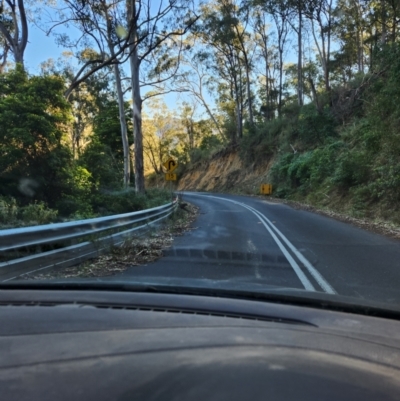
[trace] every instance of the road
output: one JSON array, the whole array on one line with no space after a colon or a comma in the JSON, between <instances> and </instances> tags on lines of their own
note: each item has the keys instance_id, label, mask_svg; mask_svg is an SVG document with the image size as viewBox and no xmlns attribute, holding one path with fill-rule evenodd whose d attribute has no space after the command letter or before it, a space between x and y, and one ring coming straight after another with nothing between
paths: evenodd
<instances>
[{"instance_id":1,"label":"road","mask_svg":"<svg viewBox=\"0 0 400 401\"><path fill-rule=\"evenodd\" d=\"M172 280L189 278L246 283L265 288L294 288L399 304L400 300L400 242L318 214L302 210L296 210L287 205L253 197L203 193L184 193L183 199L200 207L200 214L194 225L195 229L175 239L173 247L160 260L145 266L130 267L123 275L127 279L140 276L155 277L168 277Z\"/></svg>"}]
</instances>

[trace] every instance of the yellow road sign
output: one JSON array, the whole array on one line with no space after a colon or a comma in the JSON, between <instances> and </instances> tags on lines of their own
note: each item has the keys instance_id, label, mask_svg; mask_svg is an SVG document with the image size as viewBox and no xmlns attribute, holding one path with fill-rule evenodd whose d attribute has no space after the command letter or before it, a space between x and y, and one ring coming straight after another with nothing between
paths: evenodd
<instances>
[{"instance_id":1,"label":"yellow road sign","mask_svg":"<svg viewBox=\"0 0 400 401\"><path fill-rule=\"evenodd\" d=\"M177 179L177 175L173 173L166 173L165 176L166 181L176 181Z\"/></svg>"},{"instance_id":2,"label":"yellow road sign","mask_svg":"<svg viewBox=\"0 0 400 401\"><path fill-rule=\"evenodd\" d=\"M165 168L167 173L172 173L178 166L178 162L171 157L164 163L163 164L164 168Z\"/></svg>"},{"instance_id":3,"label":"yellow road sign","mask_svg":"<svg viewBox=\"0 0 400 401\"><path fill-rule=\"evenodd\" d=\"M263 194L268 195L272 194L272 184L262 184L260 189L260 193Z\"/></svg>"}]
</instances>

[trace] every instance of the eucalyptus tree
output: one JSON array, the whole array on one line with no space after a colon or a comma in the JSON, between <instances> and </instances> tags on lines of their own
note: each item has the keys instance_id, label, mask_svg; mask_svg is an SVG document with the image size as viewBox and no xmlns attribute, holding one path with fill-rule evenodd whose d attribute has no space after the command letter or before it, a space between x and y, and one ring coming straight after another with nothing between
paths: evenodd
<instances>
[{"instance_id":1,"label":"eucalyptus tree","mask_svg":"<svg viewBox=\"0 0 400 401\"><path fill-rule=\"evenodd\" d=\"M128 41L119 39L116 31L119 25L119 21L125 10L125 0L62 0L65 6L59 12L60 21L52 23L48 29L48 33L52 32L59 23L65 27L71 25L80 32L78 39L73 39L63 32L55 34L61 44L75 50L76 55L82 66L71 78L70 84L65 94L69 99L74 91L79 91L79 87L98 72L111 67L113 71L119 110L119 117L123 152L124 156L123 173L123 186L128 188L130 181L131 167L128 133L120 68L119 64L124 56L124 51L128 46ZM83 53L87 57L81 57Z\"/></svg>"},{"instance_id":2,"label":"eucalyptus tree","mask_svg":"<svg viewBox=\"0 0 400 401\"><path fill-rule=\"evenodd\" d=\"M252 68L252 59L255 53L254 48L254 39L248 30L248 27L250 23L250 9L246 1L238 2L233 1L229 2L225 2L224 7L230 14L230 19L228 20L235 34L235 40L234 42L237 46L240 52L246 76L246 84L247 98L249 121L252 128L254 125L253 98L251 87L252 80L251 76Z\"/></svg>"},{"instance_id":3,"label":"eucalyptus tree","mask_svg":"<svg viewBox=\"0 0 400 401\"><path fill-rule=\"evenodd\" d=\"M311 32L317 49L318 57L322 67L324 79L325 90L329 92L330 90L330 72L331 50L334 22L334 18L335 4L334 0L310 0L306 2L305 15L309 20L311 24Z\"/></svg>"},{"instance_id":4,"label":"eucalyptus tree","mask_svg":"<svg viewBox=\"0 0 400 401\"><path fill-rule=\"evenodd\" d=\"M131 88L133 112L133 128L135 159L134 163L135 177L135 187L137 192L145 191L144 178L142 119L142 105L141 86L153 86L172 78L176 73L180 61L184 37L198 18L193 0L159 0L157 8L150 0L137 1L133 0L127 0L127 16L126 35L129 45L129 58L131 74ZM178 49L176 57L169 57L169 53L174 47ZM155 57L161 53L164 57Z\"/></svg>"},{"instance_id":5,"label":"eucalyptus tree","mask_svg":"<svg viewBox=\"0 0 400 401\"><path fill-rule=\"evenodd\" d=\"M173 144L176 139L177 132L181 129L180 122L172 111L168 108L166 104L158 98L152 98L147 106L150 113L143 120L143 129L144 151L151 166L155 173L158 174L163 173L162 164L168 156L173 148Z\"/></svg>"},{"instance_id":6,"label":"eucalyptus tree","mask_svg":"<svg viewBox=\"0 0 400 401\"><path fill-rule=\"evenodd\" d=\"M212 73L212 79L208 82L215 87L222 103L226 104L230 98L234 105L234 117L236 129L235 133L231 132L230 138L231 142L235 142L243 136L243 127L245 100L244 88L247 87L247 95L249 95L250 82L247 86L246 77L250 69L248 63L246 72L246 63L242 51L243 49L238 38L239 22L237 15L238 11L237 5L231 0L216 0L203 7L203 17L201 23L197 23L194 33L203 45L203 49L198 52L197 59L201 62L205 64ZM252 106L251 101L248 103L251 111Z\"/></svg>"},{"instance_id":7,"label":"eucalyptus tree","mask_svg":"<svg viewBox=\"0 0 400 401\"><path fill-rule=\"evenodd\" d=\"M289 30L290 10L285 1L286 0L272 0L266 3L266 10L271 13L275 25L277 41L277 46L279 57L279 64L278 105L278 115L281 116L282 107L283 101L283 86L284 64L284 56L288 39Z\"/></svg>"},{"instance_id":8,"label":"eucalyptus tree","mask_svg":"<svg viewBox=\"0 0 400 401\"><path fill-rule=\"evenodd\" d=\"M12 53L16 64L24 65L24 54L28 41L28 23L24 0L3 0L0 4L0 32L2 37L3 47L3 52L1 56L2 60L2 64L6 62L8 51Z\"/></svg>"},{"instance_id":9,"label":"eucalyptus tree","mask_svg":"<svg viewBox=\"0 0 400 401\"><path fill-rule=\"evenodd\" d=\"M305 4L307 0L288 0L288 5L297 17L298 18L293 19L297 22L292 22L292 18L289 18L289 22L292 28L297 34L297 50L298 54L297 67L297 91L298 105L301 106L303 105L304 90L303 77L303 42L304 20L304 14Z\"/></svg>"},{"instance_id":10,"label":"eucalyptus tree","mask_svg":"<svg viewBox=\"0 0 400 401\"><path fill-rule=\"evenodd\" d=\"M65 46L76 47L79 41L83 47L96 49L90 59L84 62L73 78L66 92L66 98L70 95L72 91L93 74L105 67L124 63L129 61L131 73L130 80L132 96L133 118L133 131L135 155L135 186L137 192L144 192L143 150L141 126L141 116L142 100L140 90L141 86L154 84L141 77L157 70L154 56L164 45L179 46L180 39L187 31L196 18L192 0L161 0L156 7L151 1L119 0L114 1L100 0L63 0L68 9L68 14L63 8L61 21L56 21L48 31L52 31L56 25L66 26L71 23L78 26L82 33L81 37L76 41L72 40L64 33L60 34L60 39ZM169 79L164 74L166 70L175 71L170 62L165 65L158 65L161 74L154 74L154 80L158 83L164 79ZM123 100L121 94L122 87L119 87L118 68L114 66L114 72L117 77L117 89L120 108L121 125L123 125ZM125 183L128 182L129 152L125 151ZM121 127L125 150L127 142L124 132L125 128Z\"/></svg>"},{"instance_id":11,"label":"eucalyptus tree","mask_svg":"<svg viewBox=\"0 0 400 401\"><path fill-rule=\"evenodd\" d=\"M222 135L222 130L220 121L211 108L207 96L207 90L211 92L211 85L212 78L209 70L204 62L202 53L187 53L182 61L182 65L186 69L178 78L175 82L175 84L179 90L189 93L200 105L204 107L214 126L220 135Z\"/></svg>"},{"instance_id":12,"label":"eucalyptus tree","mask_svg":"<svg viewBox=\"0 0 400 401\"><path fill-rule=\"evenodd\" d=\"M271 29L267 15L263 10L261 6L253 6L251 14L251 26L254 32L254 38L256 50L256 56L255 71L259 76L260 85L259 90L259 96L262 102L261 108L261 112L266 120L270 120L274 118L276 107L277 90L276 89L276 78L278 54L274 41L274 35Z\"/></svg>"}]
</instances>

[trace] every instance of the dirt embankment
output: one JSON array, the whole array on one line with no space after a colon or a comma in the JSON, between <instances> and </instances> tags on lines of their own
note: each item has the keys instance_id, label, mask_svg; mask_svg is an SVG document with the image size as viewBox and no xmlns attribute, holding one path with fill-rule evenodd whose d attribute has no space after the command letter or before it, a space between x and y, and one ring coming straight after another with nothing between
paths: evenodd
<instances>
[{"instance_id":1,"label":"dirt embankment","mask_svg":"<svg viewBox=\"0 0 400 401\"><path fill-rule=\"evenodd\" d=\"M254 163L247 165L241 160L237 149L228 149L215 154L210 160L199 163L195 166L184 173L180 179L178 185L178 190L226 191L239 192L252 194L258 192L259 188L262 183L268 183L268 176L269 170L272 164L272 159L268 157L260 163Z\"/></svg>"},{"instance_id":2,"label":"dirt embankment","mask_svg":"<svg viewBox=\"0 0 400 401\"><path fill-rule=\"evenodd\" d=\"M267 158L258 164L253 163L247 167L240 158L237 149L232 150L224 150L215 155L211 160L200 163L184 173L181 178L178 184L178 190L196 190L200 191L240 193L254 195L258 195L261 183L269 183L269 179L268 175L273 163L272 158ZM400 239L400 227L393 222L370 218L358 218L354 216L340 204L312 205L305 201L301 202L272 198L276 202L286 203L295 208L306 210L322 214L329 217L352 224L361 228L393 238Z\"/></svg>"}]
</instances>

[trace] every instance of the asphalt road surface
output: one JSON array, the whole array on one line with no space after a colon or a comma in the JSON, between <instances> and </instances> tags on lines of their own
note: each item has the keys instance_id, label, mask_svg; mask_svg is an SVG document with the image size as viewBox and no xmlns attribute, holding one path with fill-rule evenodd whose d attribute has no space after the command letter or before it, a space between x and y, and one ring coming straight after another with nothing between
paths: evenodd
<instances>
[{"instance_id":1,"label":"asphalt road surface","mask_svg":"<svg viewBox=\"0 0 400 401\"><path fill-rule=\"evenodd\" d=\"M122 274L127 279L140 276L177 278L181 279L190 278L253 284L258 287L278 288L292 288L336 294L371 300L400 304L400 242L315 213L294 209L287 205L252 197L205 193L194 193L184 192L183 199L200 207L200 214L194 225L195 229L175 239L173 247L159 260L148 265L132 267Z\"/></svg>"}]
</instances>

